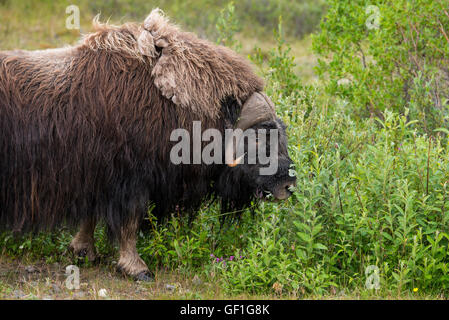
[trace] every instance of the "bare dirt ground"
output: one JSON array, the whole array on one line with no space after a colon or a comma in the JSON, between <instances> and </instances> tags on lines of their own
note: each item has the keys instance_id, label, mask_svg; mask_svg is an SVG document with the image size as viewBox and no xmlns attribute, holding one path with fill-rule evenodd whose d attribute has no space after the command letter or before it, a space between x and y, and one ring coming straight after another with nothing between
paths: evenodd
<instances>
[{"instance_id":1,"label":"bare dirt ground","mask_svg":"<svg viewBox=\"0 0 449 320\"><path fill-rule=\"evenodd\" d=\"M281 297L271 296L248 296L244 295L230 297L224 295L216 284L204 282L198 277L189 278L180 274L160 270L155 273L155 281L150 283L134 281L119 274L115 271L114 265L99 264L94 266L79 266L80 272L80 285L78 290L69 290L66 285L66 266L59 263L47 264L43 261L30 263L0 255L0 299L39 299L56 300L77 299L81 300L130 299L134 300L157 299L277 299Z\"/></svg>"},{"instance_id":2,"label":"bare dirt ground","mask_svg":"<svg viewBox=\"0 0 449 320\"><path fill-rule=\"evenodd\" d=\"M446 300L445 295L429 295L418 293L370 292L361 291L351 292L334 292L325 296L314 296L276 295L278 294L256 296L243 294L239 295L228 295L224 293L216 282L208 282L195 275L192 277L171 271L159 270L155 272L155 280L151 282L137 282L116 272L114 263L100 263L96 265L79 265L80 275L79 289L68 289L66 283L66 268L68 264L57 263L13 258L0 254L0 300L154 300L246 300L309 299L342 300L355 299L370 300L374 299L399 300L405 299L418 300Z\"/></svg>"},{"instance_id":3,"label":"bare dirt ground","mask_svg":"<svg viewBox=\"0 0 449 320\"><path fill-rule=\"evenodd\" d=\"M161 272L156 272L155 281L150 283L136 282L117 273L113 266L100 265L83 267L79 265L80 273L80 284L78 290L69 290L66 285L66 266L58 263L48 264L41 262L30 264L19 261L1 258L0 263L0 299L103 299L189 299L202 298L202 296L194 296L206 293L208 298L214 298L213 290L210 290L208 284L198 282L194 284L181 277ZM195 287L195 293L190 290Z\"/></svg>"}]
</instances>

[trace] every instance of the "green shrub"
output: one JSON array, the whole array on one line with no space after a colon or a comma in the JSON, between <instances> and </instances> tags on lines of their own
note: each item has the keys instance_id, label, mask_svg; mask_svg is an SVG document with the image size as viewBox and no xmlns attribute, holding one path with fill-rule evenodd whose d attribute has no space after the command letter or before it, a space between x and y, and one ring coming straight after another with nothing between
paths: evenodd
<instances>
[{"instance_id":1,"label":"green shrub","mask_svg":"<svg viewBox=\"0 0 449 320\"><path fill-rule=\"evenodd\" d=\"M449 92L449 72L447 68L449 52L449 2L430 0L379 0L373 1L361 0L347 1L328 0L328 12L321 24L321 31L314 39L314 49L321 57L319 63L318 72L326 82L327 92L333 96L337 96L347 100L355 113L362 116L371 115L382 117L382 112L387 109L402 113L408 108L410 118L420 120L420 126L430 135L432 130L445 124L447 116L447 99Z\"/></svg>"}]
</instances>

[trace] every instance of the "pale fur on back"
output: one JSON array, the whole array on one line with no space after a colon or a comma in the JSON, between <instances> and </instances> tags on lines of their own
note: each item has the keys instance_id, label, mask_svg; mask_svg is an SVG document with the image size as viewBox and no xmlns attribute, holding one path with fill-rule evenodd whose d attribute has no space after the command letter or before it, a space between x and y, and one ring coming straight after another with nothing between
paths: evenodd
<instances>
[{"instance_id":1,"label":"pale fur on back","mask_svg":"<svg viewBox=\"0 0 449 320\"><path fill-rule=\"evenodd\" d=\"M199 117L206 116L213 118L218 117L222 102L231 97L242 103L254 92L262 91L264 85L262 79L256 76L251 66L246 60L230 49L216 45L206 40L200 39L192 33L182 31L178 26L170 23L161 10L155 8L141 25L130 23L119 26L100 23L98 17L93 21L97 32L83 37L82 45L87 46L93 50L105 50L115 52L120 52L128 57L137 59L150 65L154 83L164 97L171 100L179 107L197 113Z\"/></svg>"}]
</instances>

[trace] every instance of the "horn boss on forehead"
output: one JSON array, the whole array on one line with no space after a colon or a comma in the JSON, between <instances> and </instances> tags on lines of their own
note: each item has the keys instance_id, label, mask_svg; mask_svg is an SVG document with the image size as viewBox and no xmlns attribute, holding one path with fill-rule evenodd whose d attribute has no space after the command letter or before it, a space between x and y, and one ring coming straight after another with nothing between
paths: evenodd
<instances>
[{"instance_id":1,"label":"horn boss on forehead","mask_svg":"<svg viewBox=\"0 0 449 320\"><path fill-rule=\"evenodd\" d=\"M274 105L271 100L267 97L265 93L261 92L256 92L245 102L242 108L241 114L237 123L236 128L240 129L245 130L260 122L271 120L274 120L276 117Z\"/></svg>"},{"instance_id":2,"label":"horn boss on forehead","mask_svg":"<svg viewBox=\"0 0 449 320\"><path fill-rule=\"evenodd\" d=\"M244 131L259 123L271 120L275 120L276 118L275 110L273 102L262 92L256 92L245 102L241 110L241 114L235 128ZM243 158L243 155L234 160L236 149L241 138L240 132L238 132L235 140L231 139L226 146L225 156L226 162L231 168L239 164Z\"/></svg>"}]
</instances>

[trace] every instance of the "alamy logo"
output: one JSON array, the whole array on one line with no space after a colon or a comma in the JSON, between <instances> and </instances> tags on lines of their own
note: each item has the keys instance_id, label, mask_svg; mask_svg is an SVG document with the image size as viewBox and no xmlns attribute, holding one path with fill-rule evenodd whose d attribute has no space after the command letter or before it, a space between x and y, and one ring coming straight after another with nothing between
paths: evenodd
<instances>
[{"instance_id":1,"label":"alamy logo","mask_svg":"<svg viewBox=\"0 0 449 320\"><path fill-rule=\"evenodd\" d=\"M379 275L380 271L378 267L374 265L369 265L365 270L365 274L367 277L365 283L366 288L369 289L373 289L378 290L380 287L380 277Z\"/></svg>"},{"instance_id":2,"label":"alamy logo","mask_svg":"<svg viewBox=\"0 0 449 320\"><path fill-rule=\"evenodd\" d=\"M370 5L366 8L365 13L370 16L367 19L365 24L368 29L371 30L375 29L379 29L380 25L380 20L381 16L380 11L378 7L374 5Z\"/></svg>"},{"instance_id":3,"label":"alamy logo","mask_svg":"<svg viewBox=\"0 0 449 320\"><path fill-rule=\"evenodd\" d=\"M73 29L79 30L80 28L80 10L78 6L74 5L71 5L66 8L66 14L70 15L66 18L66 28L70 30L75 30Z\"/></svg>"},{"instance_id":4,"label":"alamy logo","mask_svg":"<svg viewBox=\"0 0 449 320\"><path fill-rule=\"evenodd\" d=\"M171 162L176 165L183 164L223 164L223 158L224 163L232 167L243 163L246 155L247 164L261 164L260 175L275 175L278 169L278 129L272 129L268 130L264 129L248 129L244 131L240 129L226 129L224 140L221 132L216 129L208 129L202 132L200 121L193 121L192 137L187 129L177 129L172 132L170 138L170 142L179 142L171 149L170 156ZM203 142L209 142L203 149L202 147ZM269 142L267 137L269 134Z\"/></svg>"},{"instance_id":5,"label":"alamy logo","mask_svg":"<svg viewBox=\"0 0 449 320\"><path fill-rule=\"evenodd\" d=\"M65 285L66 283L66 288L70 290L76 290L80 289L80 271L78 267L74 265L70 265L66 267L66 278Z\"/></svg>"}]
</instances>

